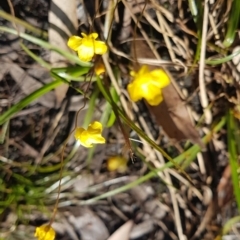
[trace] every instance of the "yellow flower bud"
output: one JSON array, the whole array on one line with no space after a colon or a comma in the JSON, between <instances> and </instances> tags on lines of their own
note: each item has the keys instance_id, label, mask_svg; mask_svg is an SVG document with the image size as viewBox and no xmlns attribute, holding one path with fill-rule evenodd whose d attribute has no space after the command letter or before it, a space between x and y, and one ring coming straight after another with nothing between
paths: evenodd
<instances>
[{"instance_id":1,"label":"yellow flower bud","mask_svg":"<svg viewBox=\"0 0 240 240\"><path fill-rule=\"evenodd\" d=\"M94 69L96 74L96 75L100 76L101 74L105 73L105 69L106 71L105 66L102 61L101 61L97 63Z\"/></svg>"},{"instance_id":2,"label":"yellow flower bud","mask_svg":"<svg viewBox=\"0 0 240 240\"><path fill-rule=\"evenodd\" d=\"M127 168L127 159L120 156L112 156L114 157L110 157L107 161L107 167L108 171L115 171L117 170L119 172L125 172Z\"/></svg>"}]
</instances>

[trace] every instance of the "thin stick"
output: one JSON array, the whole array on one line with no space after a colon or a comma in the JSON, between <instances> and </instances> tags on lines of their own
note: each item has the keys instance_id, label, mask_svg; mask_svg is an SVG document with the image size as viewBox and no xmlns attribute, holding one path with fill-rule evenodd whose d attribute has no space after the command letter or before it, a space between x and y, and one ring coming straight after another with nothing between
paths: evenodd
<instances>
[{"instance_id":1,"label":"thin stick","mask_svg":"<svg viewBox=\"0 0 240 240\"><path fill-rule=\"evenodd\" d=\"M12 16L17 17L15 15L15 11L12 3L11 0L7 0L8 2L8 3L10 10ZM18 27L15 22L12 22L13 25L17 32L19 37L20 37L20 32Z\"/></svg>"}]
</instances>

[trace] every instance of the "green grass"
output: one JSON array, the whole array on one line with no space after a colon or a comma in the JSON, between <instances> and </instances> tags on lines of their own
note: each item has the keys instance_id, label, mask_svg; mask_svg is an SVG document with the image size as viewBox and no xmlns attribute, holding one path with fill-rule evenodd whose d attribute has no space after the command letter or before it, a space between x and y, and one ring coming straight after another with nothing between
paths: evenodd
<instances>
[{"instance_id":1,"label":"green grass","mask_svg":"<svg viewBox=\"0 0 240 240\"><path fill-rule=\"evenodd\" d=\"M227 131L228 143L229 159L231 170L232 181L233 185L234 193L236 201L238 207L238 211L240 211L240 199L239 172L239 158L238 160L239 154L239 128L233 115L232 111L229 111L227 119Z\"/></svg>"},{"instance_id":2,"label":"green grass","mask_svg":"<svg viewBox=\"0 0 240 240\"><path fill-rule=\"evenodd\" d=\"M0 116L0 125L3 127L0 135L0 142L7 151L9 124L15 116L34 101L63 84L67 84L80 95L82 95L88 104L88 108L83 119L83 123L82 127L87 127L89 123L93 120L95 111L99 111L100 104L104 110L99 120L103 124L104 128L110 129L119 123L129 128L139 137L145 140L151 149L157 151L164 157L165 163L159 169L147 163L148 170L136 180L126 184L113 190L107 190L103 193L98 195L98 193L88 199L79 201L79 205L87 205L95 203L100 200L108 198L120 193L131 189L154 178L158 177L158 173L170 168L175 170L180 175L188 178L187 171L188 167L195 161L198 153L201 152L201 148L197 145L188 144L186 149L175 157L172 156L174 152L168 151L153 140L132 120L128 116L121 104L120 97L111 82L108 83L94 74L93 69L94 64L80 61L76 54L72 54L48 43L47 39L47 33L33 27L29 24L23 21L9 15L0 10L0 16L8 20L22 25L37 36L33 36L30 34L20 33L21 40L20 45L23 51L37 63L48 71L52 77L52 81L33 92L8 108ZM23 221L28 224L24 211L37 211L45 213L51 218L51 211L56 201L59 183L59 177L62 177L62 187L77 176L67 169L66 165L69 164L79 149L79 145L76 141L68 150L69 153L64 155L62 162L52 162L53 156L60 156L68 140L68 138L63 141L55 152L52 151L45 156L39 165L33 166L34 160L27 158L21 161L0 156L0 213L4 213L10 209L18 214L18 221ZM229 163L231 167L231 174L235 200L239 211L240 207L239 168L239 159L238 159L240 148L239 125L229 107L226 114L222 114L221 118L215 119L215 124L208 128L210 130L202 139L205 144L209 143L215 134L227 128L227 149L229 156ZM203 12L202 1L198 0L188 0L189 8L197 28L196 47L192 66L196 66L199 59L201 44L202 19ZM44 49L56 52L63 56L68 62L70 66L62 68L54 68L42 58L33 53L27 46L26 41L35 44ZM234 0L223 45L228 48L234 42L238 24L240 7L239 1ZM214 50L214 56L220 53L222 57L214 57L204 60L208 67L220 65L232 60L236 56L240 54L240 51L228 54L227 49L222 49L208 41L207 46ZM91 166L96 147L94 147L88 151L86 159L86 166ZM227 233L230 229L233 223L239 220L238 216L229 220L223 227L223 234ZM91 91L86 92L77 85L77 83L93 84ZM3 32L18 35L18 31L6 27L0 26L0 31ZM61 201L72 194L68 192L64 192ZM121 69L116 66L114 73L117 75L121 73ZM191 179L187 179L190 187L192 183ZM59 172L63 169L62 175ZM78 109L82 109L81 104Z\"/></svg>"}]
</instances>

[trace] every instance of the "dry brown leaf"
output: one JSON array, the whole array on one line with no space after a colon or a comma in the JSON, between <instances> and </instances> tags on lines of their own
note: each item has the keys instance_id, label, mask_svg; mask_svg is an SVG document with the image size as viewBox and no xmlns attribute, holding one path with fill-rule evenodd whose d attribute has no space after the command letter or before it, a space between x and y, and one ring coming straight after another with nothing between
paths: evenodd
<instances>
[{"instance_id":1,"label":"dry brown leaf","mask_svg":"<svg viewBox=\"0 0 240 240\"><path fill-rule=\"evenodd\" d=\"M146 103L150 111L154 116L158 124L163 127L164 130L169 137L175 140L179 141L187 139L192 141L194 143L199 144L204 149L204 145L199 136L199 134L193 125L190 118L184 101L180 97L175 87L174 87L172 83L163 90L164 101L157 106L151 106ZM136 46L133 46L132 54L134 58L146 58L155 59L155 57L148 46L144 41L137 41ZM150 71L159 67L153 66L149 66ZM137 70L140 68L135 63L134 69ZM161 67L163 69L167 72L168 76L172 79L171 74Z\"/></svg>"},{"instance_id":2,"label":"dry brown leaf","mask_svg":"<svg viewBox=\"0 0 240 240\"><path fill-rule=\"evenodd\" d=\"M73 208L71 214L68 219L72 226L74 226L75 230L81 238L83 240L91 240L89 239L96 240L106 240L109 236L108 230L104 223L103 222L91 209L86 207L82 208L76 207L78 208Z\"/></svg>"},{"instance_id":3,"label":"dry brown leaf","mask_svg":"<svg viewBox=\"0 0 240 240\"><path fill-rule=\"evenodd\" d=\"M194 143L199 144L203 149L204 146L195 127L194 127L188 114L188 112L184 102L182 101L173 85L171 84L163 89L164 101L157 106L152 106L148 105L148 107L152 113L155 117L158 124L162 126L164 130L170 138L179 141L187 139L191 140Z\"/></svg>"},{"instance_id":4,"label":"dry brown leaf","mask_svg":"<svg viewBox=\"0 0 240 240\"><path fill-rule=\"evenodd\" d=\"M49 19L50 27L48 32L49 36L49 42L53 45L57 46L63 50L70 51L67 45L67 41L70 36L76 34L77 24L77 16L76 7L77 5L75 0L70 1L66 0L52 0L50 6ZM62 67L66 66L65 60L62 56L55 52L51 52L50 57L50 61L54 67ZM57 106L59 106L64 98L68 89L68 84L63 84L55 89L56 98L57 102Z\"/></svg>"},{"instance_id":5,"label":"dry brown leaf","mask_svg":"<svg viewBox=\"0 0 240 240\"><path fill-rule=\"evenodd\" d=\"M153 232L154 227L154 223L153 219L148 219L134 226L131 232L130 238L133 239L138 239L147 234L151 232L152 230Z\"/></svg>"},{"instance_id":6,"label":"dry brown leaf","mask_svg":"<svg viewBox=\"0 0 240 240\"><path fill-rule=\"evenodd\" d=\"M133 226L133 221L131 220L129 220L113 233L108 239L109 240L129 240L130 233Z\"/></svg>"},{"instance_id":7,"label":"dry brown leaf","mask_svg":"<svg viewBox=\"0 0 240 240\"><path fill-rule=\"evenodd\" d=\"M25 71L20 67L17 64L9 62L10 63L4 62L6 63L2 63L1 67L5 69L9 72L11 76L21 89L24 94L27 95L31 94L33 92L43 86L44 85L32 77ZM41 97L36 100L35 101L47 107L52 108L54 107L55 98L53 92L48 92L48 93Z\"/></svg>"}]
</instances>

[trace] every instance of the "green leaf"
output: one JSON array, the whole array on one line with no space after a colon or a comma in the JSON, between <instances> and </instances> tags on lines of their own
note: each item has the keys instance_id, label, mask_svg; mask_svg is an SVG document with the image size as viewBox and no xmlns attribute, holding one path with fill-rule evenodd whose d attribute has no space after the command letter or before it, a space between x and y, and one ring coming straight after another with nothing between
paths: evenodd
<instances>
[{"instance_id":1,"label":"green leaf","mask_svg":"<svg viewBox=\"0 0 240 240\"><path fill-rule=\"evenodd\" d=\"M50 91L63 83L61 80L57 80L45 85L32 93L23 99L19 102L14 105L0 116L0 125L1 125L7 121L17 113L27 106L32 102Z\"/></svg>"},{"instance_id":2,"label":"green leaf","mask_svg":"<svg viewBox=\"0 0 240 240\"><path fill-rule=\"evenodd\" d=\"M233 0L232 5L231 12L230 10L229 16L227 28L227 31L223 44L226 47L230 47L234 41L235 39L235 37L238 27L240 12L240 1L238 0Z\"/></svg>"},{"instance_id":3,"label":"green leaf","mask_svg":"<svg viewBox=\"0 0 240 240\"><path fill-rule=\"evenodd\" d=\"M81 66L89 67L92 66L92 63L86 62L81 61L75 54L72 54L67 51L62 50L62 49L48 43L48 42L36 37L23 33L19 33L19 36L24 39L29 41L42 47L46 49L52 50L58 53L63 56L70 61L71 61ZM7 32L18 36L18 32L16 30L9 28L0 26L0 31Z\"/></svg>"},{"instance_id":4,"label":"green leaf","mask_svg":"<svg viewBox=\"0 0 240 240\"><path fill-rule=\"evenodd\" d=\"M231 170L232 182L234 190L234 192L239 212L240 210L240 194L239 179L238 174L239 166L238 162L237 145L236 139L237 135L234 135L239 132L239 128L238 130L235 119L231 110L228 112L227 121L227 131L228 147L230 164Z\"/></svg>"}]
</instances>

